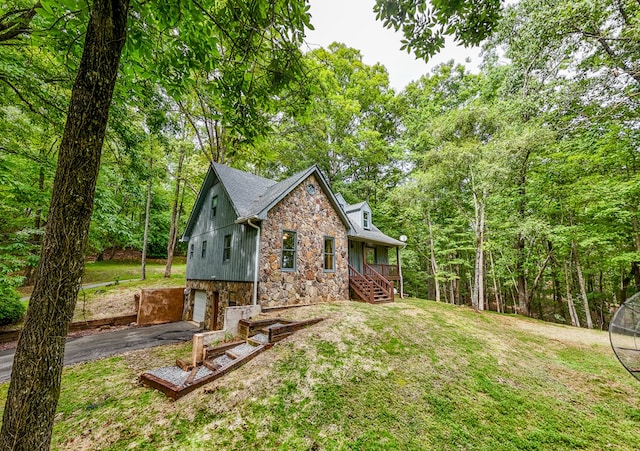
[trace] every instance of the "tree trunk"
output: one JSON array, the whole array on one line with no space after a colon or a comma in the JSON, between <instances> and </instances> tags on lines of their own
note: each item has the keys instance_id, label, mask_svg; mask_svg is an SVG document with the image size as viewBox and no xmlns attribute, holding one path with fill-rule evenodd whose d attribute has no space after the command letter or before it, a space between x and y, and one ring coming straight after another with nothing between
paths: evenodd
<instances>
[{"instance_id":1,"label":"tree trunk","mask_svg":"<svg viewBox=\"0 0 640 451\"><path fill-rule=\"evenodd\" d=\"M474 272L474 280L472 298L472 305L474 309L481 310L485 310L484 287L484 233L485 217L484 200L479 200L477 195L474 191L475 217L476 221L475 226L476 246Z\"/></svg>"},{"instance_id":2,"label":"tree trunk","mask_svg":"<svg viewBox=\"0 0 640 451\"><path fill-rule=\"evenodd\" d=\"M495 267L492 252L489 252L489 257L491 268L493 284L495 300L496 304L496 311L500 313L504 313L504 309L503 309L500 297L500 293L495 272Z\"/></svg>"},{"instance_id":3,"label":"tree trunk","mask_svg":"<svg viewBox=\"0 0 640 451\"><path fill-rule=\"evenodd\" d=\"M518 312L519 314L528 316L530 314L529 310L525 271L524 266L524 262L525 240L523 234L518 233L516 248L517 252L515 269L517 281L516 287L518 296Z\"/></svg>"},{"instance_id":4,"label":"tree trunk","mask_svg":"<svg viewBox=\"0 0 640 451\"><path fill-rule=\"evenodd\" d=\"M455 289L454 285L455 281L455 277L451 277L449 284L449 299L451 304L455 304ZM452 274L453 272L453 268L451 268Z\"/></svg>"},{"instance_id":5,"label":"tree trunk","mask_svg":"<svg viewBox=\"0 0 640 451\"><path fill-rule=\"evenodd\" d=\"M452 300L453 298L453 304L457 305L461 304L460 287L460 265L456 263L455 268L455 273L454 271L455 276L453 280L452 279L453 289L453 295Z\"/></svg>"},{"instance_id":6,"label":"tree trunk","mask_svg":"<svg viewBox=\"0 0 640 451\"><path fill-rule=\"evenodd\" d=\"M580 327L579 319L576 311L571 292L570 275L570 269L565 262L565 279L567 298L567 303L569 312L571 319L572 325L576 327Z\"/></svg>"},{"instance_id":7,"label":"tree trunk","mask_svg":"<svg viewBox=\"0 0 640 451\"><path fill-rule=\"evenodd\" d=\"M516 239L516 257L515 270L517 282L518 306L518 313L524 315L530 315L530 297L527 292L527 286L525 264L525 253L526 243L524 234L519 230ZM528 149L523 155L517 182L517 190L518 194L517 205L518 218L523 224L526 217L526 189L528 161L531 152ZM523 95L527 96L527 90L523 87Z\"/></svg>"},{"instance_id":8,"label":"tree trunk","mask_svg":"<svg viewBox=\"0 0 640 451\"><path fill-rule=\"evenodd\" d=\"M587 292L584 279L579 257L577 246L575 242L572 242L572 247L579 284L584 307L585 311L586 319L588 329L593 329L593 324L589 304L587 296Z\"/></svg>"},{"instance_id":9,"label":"tree trunk","mask_svg":"<svg viewBox=\"0 0 640 451\"><path fill-rule=\"evenodd\" d=\"M177 170L175 175L176 183L174 191L174 196L171 220L167 250L167 261L164 275L165 279L171 277L172 264L175 247L177 242L180 216L179 200L180 194L180 186L182 178L181 174L183 162L185 157L185 146L181 146Z\"/></svg>"},{"instance_id":10,"label":"tree trunk","mask_svg":"<svg viewBox=\"0 0 640 451\"><path fill-rule=\"evenodd\" d=\"M53 424L60 391L60 385L66 336L73 314L84 266L84 254L87 241L102 147L122 49L125 41L128 0L94 0L85 40L83 54L73 88L54 181L48 218L33 292L15 354L10 385L4 410L2 428L0 434L0 450L47 450L50 446Z\"/></svg>"},{"instance_id":11,"label":"tree trunk","mask_svg":"<svg viewBox=\"0 0 640 451\"><path fill-rule=\"evenodd\" d=\"M434 243L432 227L432 223L429 215L427 215L427 220L429 232L430 254L431 266L434 278L435 290L435 298L436 302L440 302L441 300L440 292L439 275L437 262L435 256Z\"/></svg>"},{"instance_id":12,"label":"tree trunk","mask_svg":"<svg viewBox=\"0 0 640 451\"><path fill-rule=\"evenodd\" d=\"M152 188L152 166L153 160L151 157L149 160L149 175L146 204L145 211L145 222L143 240L141 263L141 280L146 280L146 261L148 241L148 236L150 213L151 196Z\"/></svg>"}]
</instances>

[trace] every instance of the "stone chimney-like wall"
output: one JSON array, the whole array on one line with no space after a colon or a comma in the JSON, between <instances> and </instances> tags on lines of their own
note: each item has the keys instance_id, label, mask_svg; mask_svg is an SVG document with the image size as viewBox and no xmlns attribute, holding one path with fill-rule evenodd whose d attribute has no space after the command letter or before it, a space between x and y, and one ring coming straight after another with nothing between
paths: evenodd
<instances>
[{"instance_id":1,"label":"stone chimney-like wall","mask_svg":"<svg viewBox=\"0 0 640 451\"><path fill-rule=\"evenodd\" d=\"M264 307L305 304L310 304L348 299L348 248L347 229L313 175L297 187L272 209L262 224L260 258L259 303ZM284 230L297 231L297 245L296 268L294 272L281 270L282 235ZM324 237L333 237L335 241L335 270L331 272L324 272ZM315 193L311 194L308 187L311 183L315 188Z\"/></svg>"}]
</instances>

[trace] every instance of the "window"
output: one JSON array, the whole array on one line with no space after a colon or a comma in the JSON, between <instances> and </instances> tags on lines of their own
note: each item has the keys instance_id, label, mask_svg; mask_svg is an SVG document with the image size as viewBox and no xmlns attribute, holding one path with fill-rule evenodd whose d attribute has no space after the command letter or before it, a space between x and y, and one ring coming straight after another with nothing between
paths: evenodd
<instances>
[{"instance_id":1,"label":"window","mask_svg":"<svg viewBox=\"0 0 640 451\"><path fill-rule=\"evenodd\" d=\"M207 241L206 240L202 242L201 257L202 258L206 258Z\"/></svg>"},{"instance_id":2,"label":"window","mask_svg":"<svg viewBox=\"0 0 640 451\"><path fill-rule=\"evenodd\" d=\"M296 254L297 240L297 233L293 231L283 231L282 252L281 269L284 271L295 271Z\"/></svg>"},{"instance_id":3,"label":"window","mask_svg":"<svg viewBox=\"0 0 640 451\"><path fill-rule=\"evenodd\" d=\"M194 245L192 242L190 245L189 259L192 259L194 255Z\"/></svg>"},{"instance_id":4,"label":"window","mask_svg":"<svg viewBox=\"0 0 640 451\"><path fill-rule=\"evenodd\" d=\"M237 295L235 291L230 291L229 294L228 307L237 306Z\"/></svg>"},{"instance_id":5,"label":"window","mask_svg":"<svg viewBox=\"0 0 640 451\"><path fill-rule=\"evenodd\" d=\"M231 253L231 249L232 235L227 235L224 237L223 258L223 262L226 262L230 260Z\"/></svg>"},{"instance_id":6,"label":"window","mask_svg":"<svg viewBox=\"0 0 640 451\"><path fill-rule=\"evenodd\" d=\"M218 200L218 196L213 196L211 202L210 219L214 219L216 216L217 212Z\"/></svg>"},{"instance_id":7,"label":"window","mask_svg":"<svg viewBox=\"0 0 640 451\"><path fill-rule=\"evenodd\" d=\"M324 272L333 272L335 269L335 241L333 237L324 237Z\"/></svg>"},{"instance_id":8,"label":"window","mask_svg":"<svg viewBox=\"0 0 640 451\"><path fill-rule=\"evenodd\" d=\"M363 211L363 228L368 230L370 228L369 221L370 223L369 216L369 212L367 211Z\"/></svg>"}]
</instances>

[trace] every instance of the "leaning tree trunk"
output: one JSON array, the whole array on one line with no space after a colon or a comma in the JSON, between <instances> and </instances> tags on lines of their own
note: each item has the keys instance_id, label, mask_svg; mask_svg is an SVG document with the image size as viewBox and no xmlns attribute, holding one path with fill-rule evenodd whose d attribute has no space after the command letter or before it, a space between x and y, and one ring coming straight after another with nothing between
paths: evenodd
<instances>
[{"instance_id":1,"label":"leaning tree trunk","mask_svg":"<svg viewBox=\"0 0 640 451\"><path fill-rule=\"evenodd\" d=\"M494 262L492 252L489 252L489 257L491 268L492 277L494 293L496 305L496 311L499 313L504 313L504 309L502 305L500 292L497 281Z\"/></svg>"},{"instance_id":2,"label":"leaning tree trunk","mask_svg":"<svg viewBox=\"0 0 640 451\"><path fill-rule=\"evenodd\" d=\"M88 234L103 141L120 58L126 35L128 0L94 0L85 40L83 54L73 88L64 132L60 147L47 224L33 292L15 354L10 385L4 410L2 428L0 434L0 450L43 450L49 448L56 408L60 393L60 385L66 336L73 314L84 266L84 255Z\"/></svg>"},{"instance_id":3,"label":"leaning tree trunk","mask_svg":"<svg viewBox=\"0 0 640 451\"><path fill-rule=\"evenodd\" d=\"M577 246L575 242L572 243L573 252L578 279L586 317L586 321L588 329L593 329L593 324L588 299L586 291L586 287L581 266L578 251Z\"/></svg>"},{"instance_id":4,"label":"leaning tree trunk","mask_svg":"<svg viewBox=\"0 0 640 451\"><path fill-rule=\"evenodd\" d=\"M474 191L475 217L475 225L476 247L475 253L474 280L472 298L472 307L478 310L485 310L484 287L484 238L485 216L485 209L484 200L486 196L483 195L482 200L478 199L477 195Z\"/></svg>"},{"instance_id":5,"label":"leaning tree trunk","mask_svg":"<svg viewBox=\"0 0 640 451\"><path fill-rule=\"evenodd\" d=\"M572 325L576 327L580 327L580 322L576 311L571 292L570 275L570 268L565 262L565 281L567 297L567 303Z\"/></svg>"},{"instance_id":6,"label":"leaning tree trunk","mask_svg":"<svg viewBox=\"0 0 640 451\"><path fill-rule=\"evenodd\" d=\"M149 177L147 189L147 195L145 209L145 221L143 237L142 253L141 262L141 280L146 280L146 264L148 241L149 224L150 216L150 209L152 189L152 166L153 160L151 157L149 160Z\"/></svg>"},{"instance_id":7,"label":"leaning tree trunk","mask_svg":"<svg viewBox=\"0 0 640 451\"><path fill-rule=\"evenodd\" d=\"M186 150L185 146L181 146L177 170L175 175L176 183L174 191L174 196L168 244L167 249L167 261L164 276L165 278L169 278L171 274L173 258L178 236L178 231L180 219L181 203L179 208L180 187L182 180L182 168Z\"/></svg>"},{"instance_id":8,"label":"leaning tree trunk","mask_svg":"<svg viewBox=\"0 0 640 451\"><path fill-rule=\"evenodd\" d=\"M429 215L427 215L427 219L429 234L430 257L430 261L432 270L434 276L435 292L435 298L436 302L440 302L441 300L439 278L439 270L437 262L435 255L433 232L432 223Z\"/></svg>"}]
</instances>

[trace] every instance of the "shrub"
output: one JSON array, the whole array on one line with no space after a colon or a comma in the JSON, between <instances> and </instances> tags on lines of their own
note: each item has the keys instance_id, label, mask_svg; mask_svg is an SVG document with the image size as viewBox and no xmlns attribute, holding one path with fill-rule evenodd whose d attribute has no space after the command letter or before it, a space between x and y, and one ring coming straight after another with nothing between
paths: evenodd
<instances>
[{"instance_id":1,"label":"shrub","mask_svg":"<svg viewBox=\"0 0 640 451\"><path fill-rule=\"evenodd\" d=\"M20 300L20 296L13 287L0 284L0 326L16 323L21 320L25 312L25 306Z\"/></svg>"}]
</instances>

